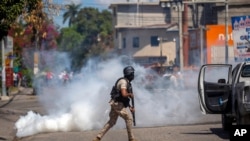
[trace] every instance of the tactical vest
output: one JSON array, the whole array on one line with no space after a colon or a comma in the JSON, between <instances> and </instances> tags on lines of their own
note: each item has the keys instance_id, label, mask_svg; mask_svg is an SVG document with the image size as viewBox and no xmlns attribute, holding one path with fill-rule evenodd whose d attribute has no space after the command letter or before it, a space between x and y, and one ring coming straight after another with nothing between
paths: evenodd
<instances>
[{"instance_id":1,"label":"tactical vest","mask_svg":"<svg viewBox=\"0 0 250 141\"><path fill-rule=\"evenodd\" d=\"M111 95L111 99L112 99L118 102L122 102L126 108L127 107L129 106L130 99L126 97L123 97L120 90L117 89L117 84L121 79L125 79L127 83L127 91L128 93L132 93L132 86L131 84L126 78L122 77L118 79L112 89L110 95Z\"/></svg>"}]
</instances>

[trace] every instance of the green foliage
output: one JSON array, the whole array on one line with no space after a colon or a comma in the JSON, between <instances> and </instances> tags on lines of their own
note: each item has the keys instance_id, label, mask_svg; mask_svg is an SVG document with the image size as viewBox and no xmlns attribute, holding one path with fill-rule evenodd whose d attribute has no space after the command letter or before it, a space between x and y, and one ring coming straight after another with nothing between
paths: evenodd
<instances>
[{"instance_id":1,"label":"green foliage","mask_svg":"<svg viewBox=\"0 0 250 141\"><path fill-rule=\"evenodd\" d=\"M81 34L77 32L76 31L74 27L69 27L71 28L65 28L61 29L61 34L58 40L58 41L60 44L58 50L66 52L68 52L72 50L73 50L74 47L79 47L81 43L83 40L83 36L79 35Z\"/></svg>"},{"instance_id":2,"label":"green foliage","mask_svg":"<svg viewBox=\"0 0 250 141\"><path fill-rule=\"evenodd\" d=\"M73 24L74 20L78 13L78 11L81 6L80 4L77 5L73 3L74 4L67 5L68 9L68 11L63 14L63 23L65 23L67 19L68 21L69 19L69 26L71 26Z\"/></svg>"},{"instance_id":3,"label":"green foliage","mask_svg":"<svg viewBox=\"0 0 250 141\"><path fill-rule=\"evenodd\" d=\"M100 33L101 36L108 36L112 34L112 27L111 20L112 22L112 17L110 12L106 10L104 10L99 17L100 21L101 21L100 28L101 32Z\"/></svg>"},{"instance_id":4,"label":"green foliage","mask_svg":"<svg viewBox=\"0 0 250 141\"><path fill-rule=\"evenodd\" d=\"M14 23L17 17L21 15L25 10L29 11L33 8L34 3L38 3L36 2L41 0L21 0L17 1L9 0L1 0L0 3L0 40L5 36L7 36L8 32L8 31L10 28L12 23Z\"/></svg>"},{"instance_id":5,"label":"green foliage","mask_svg":"<svg viewBox=\"0 0 250 141\"><path fill-rule=\"evenodd\" d=\"M18 67L22 65L22 57L21 56L17 56L13 61L13 67Z\"/></svg>"},{"instance_id":6,"label":"green foliage","mask_svg":"<svg viewBox=\"0 0 250 141\"><path fill-rule=\"evenodd\" d=\"M112 32L111 13L106 10L102 12L99 12L98 9L92 8L85 8L80 10L77 17L76 18L76 28L77 32L78 32L85 37L85 38L82 44L82 48L85 48L82 50L89 50L88 54L92 52L95 55L97 49L103 50L101 49L106 47L101 44L105 39L106 38L112 34Z\"/></svg>"},{"instance_id":7,"label":"green foliage","mask_svg":"<svg viewBox=\"0 0 250 141\"><path fill-rule=\"evenodd\" d=\"M33 73L32 69L22 69L21 72L24 77L25 75L25 77L27 84L28 87L32 87L33 79L32 79L34 74Z\"/></svg>"},{"instance_id":8,"label":"green foliage","mask_svg":"<svg viewBox=\"0 0 250 141\"><path fill-rule=\"evenodd\" d=\"M58 42L60 42L60 50L64 51L68 51L70 55L72 60L71 64L73 69L80 69L85 63L88 59L94 56L100 57L104 54L106 50L113 47L112 32L112 17L111 13L107 10L99 11L98 9L90 7L86 7L79 10L74 19L72 23L74 27L65 28L61 29L61 33Z\"/></svg>"},{"instance_id":9,"label":"green foliage","mask_svg":"<svg viewBox=\"0 0 250 141\"><path fill-rule=\"evenodd\" d=\"M99 11L97 9L91 8L84 8L79 11L78 15L75 20L76 21L77 29L78 32L84 35L84 34L90 36L97 35L99 31L98 28L100 26L101 22L99 20Z\"/></svg>"}]
</instances>

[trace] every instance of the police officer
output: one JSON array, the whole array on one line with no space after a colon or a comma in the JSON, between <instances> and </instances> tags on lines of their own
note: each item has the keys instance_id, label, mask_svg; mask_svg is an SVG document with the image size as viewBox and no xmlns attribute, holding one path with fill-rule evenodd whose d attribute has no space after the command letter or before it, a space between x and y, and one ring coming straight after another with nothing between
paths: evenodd
<instances>
[{"instance_id":1,"label":"police officer","mask_svg":"<svg viewBox=\"0 0 250 141\"><path fill-rule=\"evenodd\" d=\"M118 117L119 116L123 118L125 120L127 131L129 141L136 141L132 132L132 119L131 115L127 110L126 108L129 107L130 111L133 112L134 112L134 108L129 104L130 99L128 98L133 98L134 96L132 93L132 87L130 82L134 79L134 69L132 66L128 66L123 69L124 77L122 78L117 80L116 86L115 86L120 94L118 97L114 98L113 97L110 101L111 110L109 114L109 121L105 124L103 128L99 133L94 139L93 141L100 141L107 131L116 124Z\"/></svg>"}]
</instances>

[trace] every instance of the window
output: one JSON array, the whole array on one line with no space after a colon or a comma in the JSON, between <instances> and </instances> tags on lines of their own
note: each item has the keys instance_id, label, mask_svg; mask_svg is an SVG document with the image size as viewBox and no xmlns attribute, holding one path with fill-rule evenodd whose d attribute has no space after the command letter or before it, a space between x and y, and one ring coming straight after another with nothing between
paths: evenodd
<instances>
[{"instance_id":1,"label":"window","mask_svg":"<svg viewBox=\"0 0 250 141\"><path fill-rule=\"evenodd\" d=\"M126 38L123 38L122 41L122 48L126 48Z\"/></svg>"},{"instance_id":2,"label":"window","mask_svg":"<svg viewBox=\"0 0 250 141\"><path fill-rule=\"evenodd\" d=\"M133 48L139 48L139 37L133 37Z\"/></svg>"},{"instance_id":3,"label":"window","mask_svg":"<svg viewBox=\"0 0 250 141\"><path fill-rule=\"evenodd\" d=\"M115 6L113 9L113 16L116 17L117 12Z\"/></svg>"},{"instance_id":4,"label":"window","mask_svg":"<svg viewBox=\"0 0 250 141\"><path fill-rule=\"evenodd\" d=\"M245 65L242 70L242 72L241 76L244 77L250 77L250 65Z\"/></svg>"},{"instance_id":5,"label":"window","mask_svg":"<svg viewBox=\"0 0 250 141\"><path fill-rule=\"evenodd\" d=\"M151 47L158 47L159 45L158 36L151 36Z\"/></svg>"}]
</instances>

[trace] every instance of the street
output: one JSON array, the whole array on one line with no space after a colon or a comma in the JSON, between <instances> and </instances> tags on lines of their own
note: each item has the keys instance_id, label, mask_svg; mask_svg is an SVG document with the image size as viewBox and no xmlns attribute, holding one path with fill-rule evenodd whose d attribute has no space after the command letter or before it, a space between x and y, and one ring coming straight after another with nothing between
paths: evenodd
<instances>
[{"instance_id":1,"label":"street","mask_svg":"<svg viewBox=\"0 0 250 141\"><path fill-rule=\"evenodd\" d=\"M86 141L91 141L96 135L100 131L98 129L83 131L57 132L40 133L25 137L19 138L15 138L16 132L15 123L20 117L25 115L28 111L32 110L38 113L42 114L46 114L44 108L39 104L37 100L37 96L30 94L32 93L30 89L24 89L19 93L11 95L11 101L0 101L0 116L1 114L0 123L1 126L0 131L0 140L4 140L13 141L11 140L20 141L55 141L59 140ZM197 123L178 125L167 125L155 127L134 127L134 133L138 140L141 141L179 141L220 141L229 140L229 134L222 130L220 122L220 115L203 115L200 120L201 122ZM127 141L127 134L126 129L115 126L104 136L103 141Z\"/></svg>"},{"instance_id":2,"label":"street","mask_svg":"<svg viewBox=\"0 0 250 141\"><path fill-rule=\"evenodd\" d=\"M171 126L160 127L144 128L136 128L134 129L134 133L138 140L141 141L202 141L224 141L229 140L229 136L228 133L223 131L220 124L212 123L214 124L185 125ZM92 140L98 132L98 130L93 130L95 131L73 132L66 132L48 133L40 134L32 136L19 139L17 140L22 141L45 141L43 140L50 141L64 140L81 141L92 141ZM112 129L104 136L103 141L128 141L127 137L126 130L122 129L118 130Z\"/></svg>"}]
</instances>

